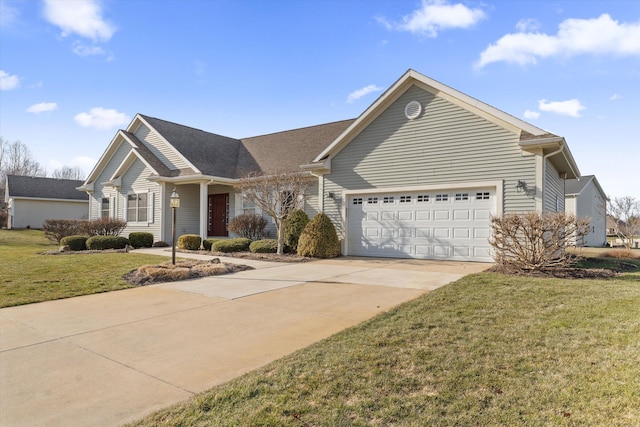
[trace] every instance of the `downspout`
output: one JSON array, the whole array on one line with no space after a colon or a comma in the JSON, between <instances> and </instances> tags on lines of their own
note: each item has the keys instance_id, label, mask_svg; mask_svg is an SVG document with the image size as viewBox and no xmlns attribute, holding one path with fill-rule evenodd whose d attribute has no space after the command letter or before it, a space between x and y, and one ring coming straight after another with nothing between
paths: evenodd
<instances>
[{"instance_id":1,"label":"downspout","mask_svg":"<svg viewBox=\"0 0 640 427\"><path fill-rule=\"evenodd\" d=\"M541 192L542 212L546 211L545 210L545 198L546 176L546 160L550 157L560 153L564 150L564 140L560 140L560 148L550 153L543 155L542 172L542 185Z\"/></svg>"}]
</instances>

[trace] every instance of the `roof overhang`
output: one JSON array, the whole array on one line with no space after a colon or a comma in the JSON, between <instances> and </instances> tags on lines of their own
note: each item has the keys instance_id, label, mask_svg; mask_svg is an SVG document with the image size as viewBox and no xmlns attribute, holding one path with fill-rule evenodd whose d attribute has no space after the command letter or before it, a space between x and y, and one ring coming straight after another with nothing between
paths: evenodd
<instances>
[{"instance_id":1,"label":"roof overhang","mask_svg":"<svg viewBox=\"0 0 640 427\"><path fill-rule=\"evenodd\" d=\"M540 154L548 158L558 172L566 174L566 179L574 179L580 177L580 172L570 150L563 137L551 137L549 138L541 138L532 140L522 141L519 144L523 151L536 154Z\"/></svg>"},{"instance_id":2,"label":"roof overhang","mask_svg":"<svg viewBox=\"0 0 640 427\"><path fill-rule=\"evenodd\" d=\"M302 165L299 167L304 171L305 171L317 174L331 173L331 159L326 157L323 161Z\"/></svg>"}]
</instances>

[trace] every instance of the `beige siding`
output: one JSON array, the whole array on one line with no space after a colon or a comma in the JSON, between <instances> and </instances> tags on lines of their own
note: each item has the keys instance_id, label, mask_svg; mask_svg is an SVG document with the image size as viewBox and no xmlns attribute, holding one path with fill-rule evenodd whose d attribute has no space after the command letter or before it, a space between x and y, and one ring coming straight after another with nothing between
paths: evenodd
<instances>
[{"instance_id":1,"label":"beige siding","mask_svg":"<svg viewBox=\"0 0 640 427\"><path fill-rule=\"evenodd\" d=\"M178 185L176 189L180 197L180 206L177 210L176 215L176 236L178 237L184 234L200 234L199 223L200 213L199 188L199 184L190 184L188 185ZM172 210L169 199L172 189L168 187L166 196L164 202L164 210L167 214L167 219L165 222L165 234L167 243L171 243L172 229Z\"/></svg>"},{"instance_id":2,"label":"beige siding","mask_svg":"<svg viewBox=\"0 0 640 427\"><path fill-rule=\"evenodd\" d=\"M155 241L161 240L161 216L160 207L161 188L159 184L146 180L152 172L139 160L135 160L122 178L122 185L119 192L117 206L118 214L118 218L126 218L127 196L132 193L148 193L149 205L151 208L148 212L148 219L146 223L136 223L129 221L122 235L127 235L132 232L138 232L140 231L153 233Z\"/></svg>"},{"instance_id":3,"label":"beige siding","mask_svg":"<svg viewBox=\"0 0 640 427\"><path fill-rule=\"evenodd\" d=\"M603 198L595 185L591 181L582 191L578 197L570 197L565 200L565 207L567 212L575 214L578 218L588 218L590 221L590 232L585 236L583 244L586 246L597 247L604 246L606 242L606 202Z\"/></svg>"},{"instance_id":4,"label":"beige siding","mask_svg":"<svg viewBox=\"0 0 640 427\"><path fill-rule=\"evenodd\" d=\"M189 166L181 156L153 131L143 124L142 123L135 133L136 137L145 143L145 144L153 154L165 164L170 170L174 170L188 168Z\"/></svg>"},{"instance_id":5,"label":"beige siding","mask_svg":"<svg viewBox=\"0 0 640 427\"><path fill-rule=\"evenodd\" d=\"M10 208L10 215L8 228L30 228L41 229L46 219L88 219L88 202L83 201L43 200L11 199Z\"/></svg>"},{"instance_id":6,"label":"beige siding","mask_svg":"<svg viewBox=\"0 0 640 427\"><path fill-rule=\"evenodd\" d=\"M339 194L344 190L441 184L476 181L504 180L504 211L523 211L535 209L535 202L533 196L524 192L517 192L515 187L518 180L524 180L534 187L535 180L535 157L523 155L517 143L519 136L452 103L414 86L402 95L331 160L331 174L325 175L325 193L332 192ZM338 226L344 222L341 217L342 199L333 200L324 196L325 211ZM408 120L404 114L404 108L411 100L417 100L422 104L424 111L416 120Z\"/></svg>"},{"instance_id":7,"label":"beige siding","mask_svg":"<svg viewBox=\"0 0 640 427\"><path fill-rule=\"evenodd\" d=\"M543 212L562 212L565 210L564 203L564 179L560 178L558 171L554 167L549 160L546 160L545 171L545 183Z\"/></svg>"},{"instance_id":8,"label":"beige siding","mask_svg":"<svg viewBox=\"0 0 640 427\"><path fill-rule=\"evenodd\" d=\"M99 218L101 214L101 199L107 196L111 201L111 215L116 217L122 219L121 210L122 198L118 190L110 186L104 186L103 183L109 181L120 165L132 149L128 143L122 143L115 152L113 156L102 172L95 181L94 186L94 191L90 196L90 218L93 219ZM114 213L114 207L113 205L114 199L116 211Z\"/></svg>"},{"instance_id":9,"label":"beige siding","mask_svg":"<svg viewBox=\"0 0 640 427\"><path fill-rule=\"evenodd\" d=\"M305 193L306 193L304 208L305 213L312 219L320 210L318 190L319 184L318 179L314 179L310 184L308 188Z\"/></svg>"}]
</instances>

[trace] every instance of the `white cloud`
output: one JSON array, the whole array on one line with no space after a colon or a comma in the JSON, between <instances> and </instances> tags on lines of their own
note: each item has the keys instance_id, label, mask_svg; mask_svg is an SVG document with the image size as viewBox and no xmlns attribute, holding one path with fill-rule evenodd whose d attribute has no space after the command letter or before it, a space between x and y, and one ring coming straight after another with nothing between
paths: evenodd
<instances>
[{"instance_id":1,"label":"white cloud","mask_svg":"<svg viewBox=\"0 0 640 427\"><path fill-rule=\"evenodd\" d=\"M45 112L49 112L57 109L57 103L50 102L52 103L40 102L42 103L35 104L30 106L26 111L31 113L38 114Z\"/></svg>"},{"instance_id":2,"label":"white cloud","mask_svg":"<svg viewBox=\"0 0 640 427\"><path fill-rule=\"evenodd\" d=\"M516 28L519 32L536 31L540 28L540 24L537 20L529 18L530 19L523 19L519 21L516 25Z\"/></svg>"},{"instance_id":3,"label":"white cloud","mask_svg":"<svg viewBox=\"0 0 640 427\"><path fill-rule=\"evenodd\" d=\"M528 119L535 119L539 118L540 114L540 112L528 110L527 109L524 113L524 117Z\"/></svg>"},{"instance_id":4,"label":"white cloud","mask_svg":"<svg viewBox=\"0 0 640 427\"><path fill-rule=\"evenodd\" d=\"M4 71L5 70L0 70L0 90L11 90L19 87L20 83L20 78L16 75L11 75Z\"/></svg>"},{"instance_id":5,"label":"white cloud","mask_svg":"<svg viewBox=\"0 0 640 427\"><path fill-rule=\"evenodd\" d=\"M46 19L51 23L59 27L62 31L62 36L65 37L73 33L83 37L91 39L94 41L108 41L112 36L116 30L115 26L105 20L102 15L102 11L101 2L94 0L80 0L70 1L44 0L44 14Z\"/></svg>"},{"instance_id":6,"label":"white cloud","mask_svg":"<svg viewBox=\"0 0 640 427\"><path fill-rule=\"evenodd\" d=\"M101 55L105 55L106 53L104 49L100 47L95 45L91 46L84 45L82 42L77 41L73 43L73 52L82 57L91 56Z\"/></svg>"},{"instance_id":7,"label":"white cloud","mask_svg":"<svg viewBox=\"0 0 640 427\"><path fill-rule=\"evenodd\" d=\"M587 108L582 105L578 99L573 99L565 101L556 101L548 102L544 99L539 101L539 109L542 111L552 112L557 114L570 116L573 117L579 117L581 116L580 112Z\"/></svg>"},{"instance_id":8,"label":"white cloud","mask_svg":"<svg viewBox=\"0 0 640 427\"><path fill-rule=\"evenodd\" d=\"M568 19L562 22L556 35L548 35L543 33L523 32L505 35L482 52L475 67L483 67L488 64L502 61L519 65L536 64L539 59L556 56L562 56L569 57L584 54L595 55L640 56L640 21L635 23L620 23L614 20L606 13L595 19Z\"/></svg>"},{"instance_id":9,"label":"white cloud","mask_svg":"<svg viewBox=\"0 0 640 427\"><path fill-rule=\"evenodd\" d=\"M389 22L385 17L377 17L378 22L389 30L407 31L416 34L423 35L433 38L437 37L439 31L454 28L469 28L486 17L485 12L477 8L471 9L461 3L451 4L446 0L422 0L421 7L410 14L403 17L401 23Z\"/></svg>"},{"instance_id":10,"label":"white cloud","mask_svg":"<svg viewBox=\"0 0 640 427\"><path fill-rule=\"evenodd\" d=\"M92 127L98 129L107 129L126 124L130 121L129 116L114 109L107 109L100 107L96 107L87 112L83 112L76 115L74 119L80 126L87 127Z\"/></svg>"},{"instance_id":11,"label":"white cloud","mask_svg":"<svg viewBox=\"0 0 640 427\"><path fill-rule=\"evenodd\" d=\"M622 98L622 96L617 93L615 93L609 97L609 100L614 101Z\"/></svg>"},{"instance_id":12,"label":"white cloud","mask_svg":"<svg viewBox=\"0 0 640 427\"><path fill-rule=\"evenodd\" d=\"M376 85L368 85L349 94L347 98L347 103L352 103L357 100L365 96L370 93L380 91L384 89Z\"/></svg>"}]
</instances>

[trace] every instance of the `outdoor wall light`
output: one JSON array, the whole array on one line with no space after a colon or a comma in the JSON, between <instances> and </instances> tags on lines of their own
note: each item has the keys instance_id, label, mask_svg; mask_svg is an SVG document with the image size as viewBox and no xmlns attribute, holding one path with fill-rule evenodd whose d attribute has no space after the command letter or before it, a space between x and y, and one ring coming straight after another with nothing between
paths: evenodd
<instances>
[{"instance_id":1,"label":"outdoor wall light","mask_svg":"<svg viewBox=\"0 0 640 427\"><path fill-rule=\"evenodd\" d=\"M522 192L527 190L527 184L526 182L522 180L518 180L518 181L515 187L517 192Z\"/></svg>"}]
</instances>

